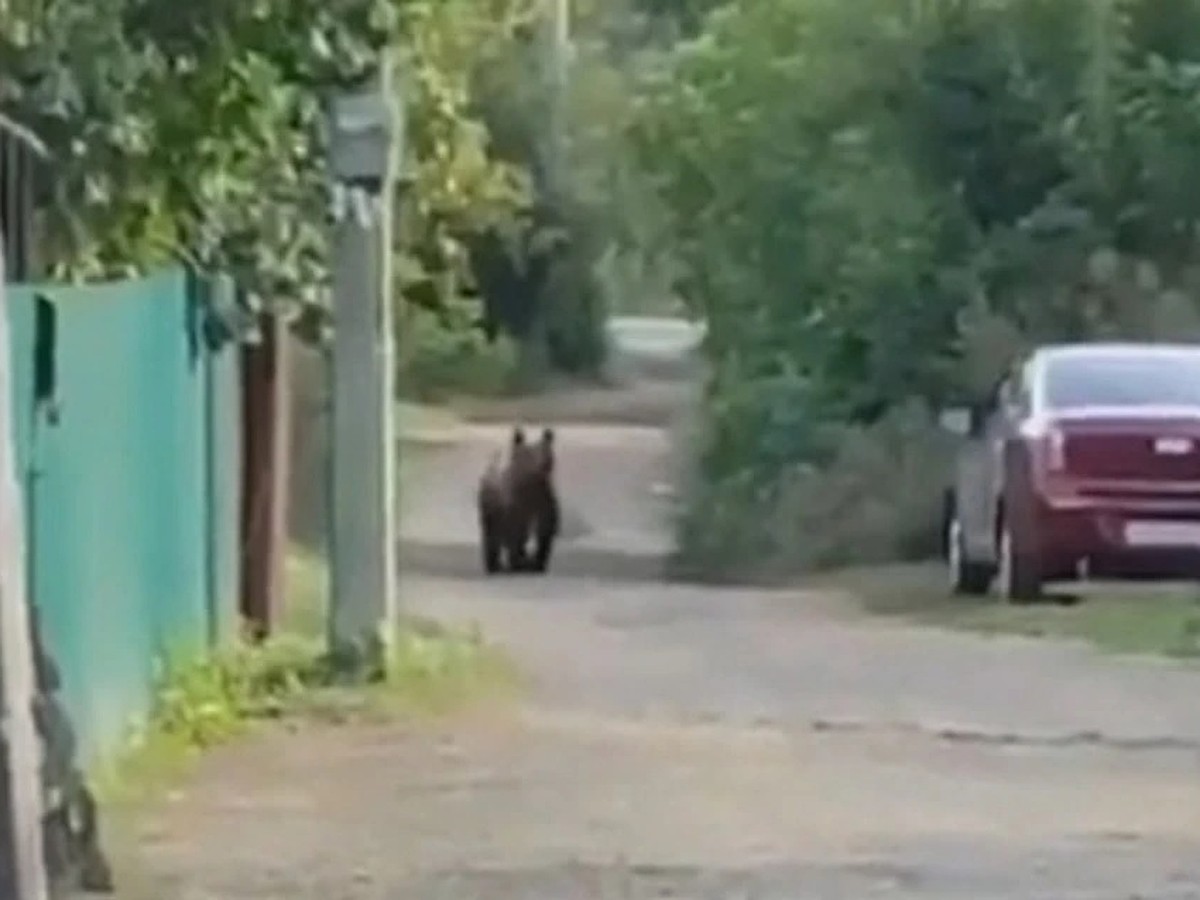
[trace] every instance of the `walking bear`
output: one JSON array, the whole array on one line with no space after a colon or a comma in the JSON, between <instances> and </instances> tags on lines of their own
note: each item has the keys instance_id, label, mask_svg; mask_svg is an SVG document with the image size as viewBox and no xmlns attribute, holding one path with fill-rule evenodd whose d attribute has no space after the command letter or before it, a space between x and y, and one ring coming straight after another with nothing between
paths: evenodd
<instances>
[{"instance_id":1,"label":"walking bear","mask_svg":"<svg viewBox=\"0 0 1200 900\"><path fill-rule=\"evenodd\" d=\"M554 482L554 431L549 428L544 429L538 443L529 443L522 428L514 427L506 457L500 452L492 459L480 482L477 499L484 569L489 575L503 571L543 573L547 571L560 524L559 504ZM529 546L532 538L532 555Z\"/></svg>"}]
</instances>

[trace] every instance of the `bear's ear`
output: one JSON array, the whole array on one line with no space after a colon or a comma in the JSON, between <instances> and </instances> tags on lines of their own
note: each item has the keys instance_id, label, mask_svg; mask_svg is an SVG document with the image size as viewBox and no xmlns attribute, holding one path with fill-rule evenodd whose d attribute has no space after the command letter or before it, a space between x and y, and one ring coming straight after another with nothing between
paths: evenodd
<instances>
[{"instance_id":1,"label":"bear's ear","mask_svg":"<svg viewBox=\"0 0 1200 900\"><path fill-rule=\"evenodd\" d=\"M511 439L512 445L518 447L524 445L526 441L524 430L521 426L515 426L513 430Z\"/></svg>"},{"instance_id":2,"label":"bear's ear","mask_svg":"<svg viewBox=\"0 0 1200 900\"><path fill-rule=\"evenodd\" d=\"M554 444L555 436L554 430L548 427L543 430L541 438L542 443L547 446L551 446Z\"/></svg>"}]
</instances>

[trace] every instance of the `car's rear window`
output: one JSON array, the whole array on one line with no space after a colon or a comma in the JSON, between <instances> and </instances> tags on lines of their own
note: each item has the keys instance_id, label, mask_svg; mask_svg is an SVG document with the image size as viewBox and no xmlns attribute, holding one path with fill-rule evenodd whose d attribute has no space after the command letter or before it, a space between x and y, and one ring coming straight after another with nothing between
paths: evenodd
<instances>
[{"instance_id":1,"label":"car's rear window","mask_svg":"<svg viewBox=\"0 0 1200 900\"><path fill-rule=\"evenodd\" d=\"M1200 349L1196 352L1154 353L1142 356L1130 354L1071 354L1048 359L1045 370L1045 391L1047 404L1052 410L1092 406L1114 407L1165 406L1200 406Z\"/></svg>"}]
</instances>

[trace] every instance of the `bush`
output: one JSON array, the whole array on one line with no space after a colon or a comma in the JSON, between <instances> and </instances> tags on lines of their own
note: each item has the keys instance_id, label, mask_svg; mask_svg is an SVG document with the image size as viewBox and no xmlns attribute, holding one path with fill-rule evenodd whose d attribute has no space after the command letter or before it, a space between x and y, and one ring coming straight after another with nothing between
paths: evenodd
<instances>
[{"instance_id":1,"label":"bush","mask_svg":"<svg viewBox=\"0 0 1200 900\"><path fill-rule=\"evenodd\" d=\"M305 691L321 684L325 677L319 646L307 639L279 638L258 646L240 642L210 656L194 659L167 662L160 673L150 725L159 736L189 748L204 749L234 737L250 721L278 716Z\"/></svg>"},{"instance_id":2,"label":"bush","mask_svg":"<svg viewBox=\"0 0 1200 900\"><path fill-rule=\"evenodd\" d=\"M703 36L674 48L647 82L631 136L670 213L665 231L680 266L679 291L709 325L705 351L715 379L704 406L706 434L680 532L682 557L704 572L785 571L914 555L931 548L944 474L927 414L899 410L914 397L935 405L980 397L1025 347L1046 342L1106 338L1189 340L1200 333L1196 233L1200 200L1178 187L1199 176L1200 43L1194 37L1195 4L1040 2L898 4L880 0L772 0L728 5L704 22Z\"/></svg>"},{"instance_id":3,"label":"bush","mask_svg":"<svg viewBox=\"0 0 1200 900\"><path fill-rule=\"evenodd\" d=\"M171 783L187 762L202 752L232 740L263 721L304 716L338 723L360 713L383 715L445 712L517 686L518 678L507 657L485 642L478 631L456 631L429 622L407 621L400 628L391 648L387 680L367 687L338 687L321 638L287 634L260 644L239 641L210 655L180 654L164 661L157 679L152 710L146 722L132 733L124 752L97 771L101 792L110 800L139 801Z\"/></svg>"},{"instance_id":4,"label":"bush","mask_svg":"<svg viewBox=\"0 0 1200 900\"><path fill-rule=\"evenodd\" d=\"M507 394L518 388L519 356L515 342L501 334L491 341L475 323L473 309L464 302L437 312L414 306L407 312L400 337L399 389L401 394L417 400L442 400L461 395L490 396Z\"/></svg>"},{"instance_id":5,"label":"bush","mask_svg":"<svg viewBox=\"0 0 1200 900\"><path fill-rule=\"evenodd\" d=\"M553 369L576 376L596 375L602 369L606 354L604 324L606 313L603 287L594 269L586 246L571 245L551 267L544 287L545 333L547 360Z\"/></svg>"},{"instance_id":6,"label":"bush","mask_svg":"<svg viewBox=\"0 0 1200 900\"><path fill-rule=\"evenodd\" d=\"M915 403L895 410L873 426L828 428L819 439L832 450L827 460L818 464L793 463L758 481L749 471L717 482L697 481L679 525L680 565L683 574L704 578L774 579L836 566L926 557L936 552L940 543L944 490L948 486L952 444L924 405Z\"/></svg>"}]
</instances>

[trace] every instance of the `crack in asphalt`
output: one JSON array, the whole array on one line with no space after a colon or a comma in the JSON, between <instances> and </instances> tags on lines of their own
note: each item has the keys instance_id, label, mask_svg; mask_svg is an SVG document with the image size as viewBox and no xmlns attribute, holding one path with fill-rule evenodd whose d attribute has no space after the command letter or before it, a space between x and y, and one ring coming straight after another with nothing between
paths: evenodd
<instances>
[{"instance_id":1,"label":"crack in asphalt","mask_svg":"<svg viewBox=\"0 0 1200 900\"><path fill-rule=\"evenodd\" d=\"M721 712L667 713L656 708L631 715L598 711L601 720L617 725L623 722L636 728L653 723L654 728L730 728L748 734L767 735L773 733L782 737L803 733L831 736L889 736L914 737L941 744L993 748L1021 748L1055 750L1092 749L1124 753L1200 753L1200 738L1171 735L1119 737L1096 730L1083 730L1053 734L1037 734L1014 731L997 731L961 726L936 726L918 721L816 718L797 722L769 716L759 716L739 721ZM552 704L537 704L533 708L560 720L564 714L573 720L571 713Z\"/></svg>"},{"instance_id":2,"label":"crack in asphalt","mask_svg":"<svg viewBox=\"0 0 1200 900\"><path fill-rule=\"evenodd\" d=\"M842 720L814 719L809 724L809 730L817 733L840 734L896 734L921 736L941 743L978 746L1055 749L1092 748L1134 753L1139 752L1200 752L1200 739L1174 736L1116 737L1093 729L1059 734L1039 735L956 727L933 727L917 722L873 722L862 720Z\"/></svg>"}]
</instances>

